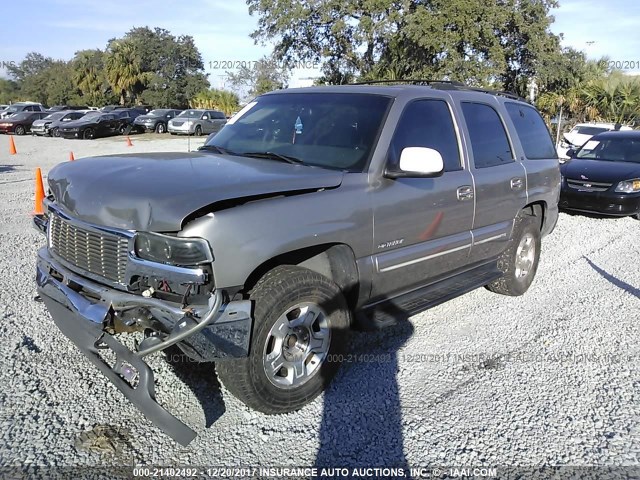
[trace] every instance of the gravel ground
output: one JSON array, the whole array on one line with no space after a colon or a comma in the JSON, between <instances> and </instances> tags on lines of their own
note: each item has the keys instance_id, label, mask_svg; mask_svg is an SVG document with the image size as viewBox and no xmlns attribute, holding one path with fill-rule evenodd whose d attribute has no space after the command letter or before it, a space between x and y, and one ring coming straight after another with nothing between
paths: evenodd
<instances>
[{"instance_id":1,"label":"gravel ground","mask_svg":"<svg viewBox=\"0 0 640 480\"><path fill-rule=\"evenodd\" d=\"M352 353L369 355L346 364L326 394L297 413L270 417L251 411L220 387L212 364L170 364L159 355L151 361L157 375L158 398L200 434L189 447L180 447L150 423L56 330L42 303L33 302L35 255L44 240L30 225L34 168L40 166L45 173L73 151L76 158L105 153L187 150L187 138L132 136L133 148L121 137L86 142L48 138L15 137L18 155L8 155L8 137L0 136L0 363L0 465L38 465L65 466L157 464L297 466L302 465L366 466L377 465L638 465L640 461L640 361L638 312L640 307L639 222L632 219L598 219L562 214L555 232L545 239L537 278L526 296L511 299L480 289L411 318L409 322L374 334L356 333L352 340ZM190 139L192 149L204 139Z\"/></svg>"}]
</instances>

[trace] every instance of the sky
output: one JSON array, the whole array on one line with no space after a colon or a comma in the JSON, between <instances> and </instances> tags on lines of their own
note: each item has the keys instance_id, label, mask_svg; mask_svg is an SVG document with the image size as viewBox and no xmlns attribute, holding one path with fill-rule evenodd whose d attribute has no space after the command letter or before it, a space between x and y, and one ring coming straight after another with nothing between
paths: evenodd
<instances>
[{"instance_id":1,"label":"sky","mask_svg":"<svg viewBox=\"0 0 640 480\"><path fill-rule=\"evenodd\" d=\"M193 0L189 2L148 0L33 0L27 4L7 0L3 6L3 25L0 31L0 62L18 62L29 52L35 51L57 59L70 59L78 49L104 48L110 38L123 36L131 27L144 26L165 28L175 35L192 35L200 51L212 86L223 87L225 70L213 68L226 61L255 61L271 51L271 46L256 45L249 35L257 27L257 18L249 15L245 0ZM560 7L551 11L556 20L552 27L553 32L564 36L563 45L583 50L591 58L607 56L621 68L640 74L640 1L634 0L559 0ZM319 75L315 70L295 70L289 85L298 86L300 78ZM6 76L6 71L0 67L0 76Z\"/></svg>"}]
</instances>

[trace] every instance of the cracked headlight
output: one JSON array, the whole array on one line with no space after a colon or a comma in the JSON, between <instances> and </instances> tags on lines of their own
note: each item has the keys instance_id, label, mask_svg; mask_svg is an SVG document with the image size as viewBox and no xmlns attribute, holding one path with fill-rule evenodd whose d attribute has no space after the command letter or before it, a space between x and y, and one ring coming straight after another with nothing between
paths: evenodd
<instances>
[{"instance_id":1,"label":"cracked headlight","mask_svg":"<svg viewBox=\"0 0 640 480\"><path fill-rule=\"evenodd\" d=\"M635 193L640 192L640 179L633 179L619 182L616 187L615 192L622 193Z\"/></svg>"},{"instance_id":2,"label":"cracked headlight","mask_svg":"<svg viewBox=\"0 0 640 480\"><path fill-rule=\"evenodd\" d=\"M141 258L147 260L167 264L185 266L194 266L212 262L213 258L210 247L207 241L201 238L184 238L145 232L140 232L136 234L134 245L136 255Z\"/></svg>"}]
</instances>

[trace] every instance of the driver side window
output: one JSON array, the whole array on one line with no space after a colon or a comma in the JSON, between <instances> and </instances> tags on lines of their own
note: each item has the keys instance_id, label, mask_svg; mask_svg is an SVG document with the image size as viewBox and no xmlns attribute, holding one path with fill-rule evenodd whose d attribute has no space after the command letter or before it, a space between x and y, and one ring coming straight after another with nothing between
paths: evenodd
<instances>
[{"instance_id":1,"label":"driver side window","mask_svg":"<svg viewBox=\"0 0 640 480\"><path fill-rule=\"evenodd\" d=\"M444 164L444 172L462 170L460 159L458 141L449 107L445 101L434 99L412 101L404 110L396 128L391 144L389 155L389 162L397 167L402 149L409 147L425 147L435 149L441 154Z\"/></svg>"}]
</instances>

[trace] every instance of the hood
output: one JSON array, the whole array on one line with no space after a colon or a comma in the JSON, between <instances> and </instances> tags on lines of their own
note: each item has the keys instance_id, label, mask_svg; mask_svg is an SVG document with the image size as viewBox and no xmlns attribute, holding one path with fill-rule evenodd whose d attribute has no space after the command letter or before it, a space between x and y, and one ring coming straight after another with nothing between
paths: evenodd
<instances>
[{"instance_id":1,"label":"hood","mask_svg":"<svg viewBox=\"0 0 640 480\"><path fill-rule=\"evenodd\" d=\"M576 147L580 147L586 143L593 135L582 134L569 132L563 134L564 139L570 144Z\"/></svg>"},{"instance_id":2,"label":"hood","mask_svg":"<svg viewBox=\"0 0 640 480\"><path fill-rule=\"evenodd\" d=\"M226 200L336 187L342 183L343 172L274 161L201 152L186 153L152 153L140 155L130 154L96 157L58 164L48 175L48 183L58 205L70 216L90 223L124 229L163 232L179 231L185 218L198 210Z\"/></svg>"},{"instance_id":3,"label":"hood","mask_svg":"<svg viewBox=\"0 0 640 480\"><path fill-rule=\"evenodd\" d=\"M640 164L628 162L618 162L601 160L571 159L560 166L561 172L566 178L581 180L590 180L595 182L612 183L616 183L620 181L640 178Z\"/></svg>"},{"instance_id":4,"label":"hood","mask_svg":"<svg viewBox=\"0 0 640 480\"><path fill-rule=\"evenodd\" d=\"M44 120L46 119L38 119L33 122L33 126L36 126L45 125L54 121L50 119Z\"/></svg>"},{"instance_id":5,"label":"hood","mask_svg":"<svg viewBox=\"0 0 640 480\"><path fill-rule=\"evenodd\" d=\"M135 120L138 121L150 120L154 120L163 117L161 116L160 116L144 114L145 115L138 115Z\"/></svg>"}]
</instances>

